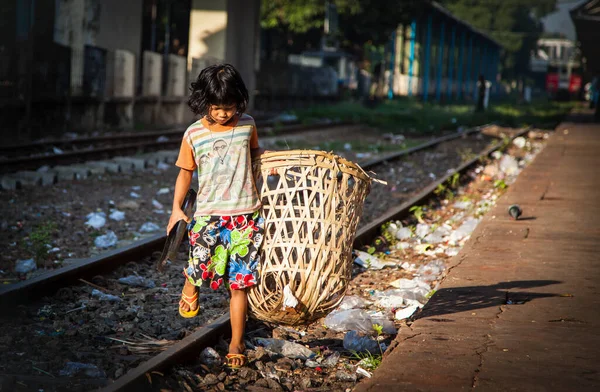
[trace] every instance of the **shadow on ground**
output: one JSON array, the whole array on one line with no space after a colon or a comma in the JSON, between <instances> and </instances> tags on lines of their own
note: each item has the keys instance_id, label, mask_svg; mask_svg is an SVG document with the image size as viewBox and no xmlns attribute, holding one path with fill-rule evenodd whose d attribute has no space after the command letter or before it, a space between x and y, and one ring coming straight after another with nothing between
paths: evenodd
<instances>
[{"instance_id":1,"label":"shadow on ground","mask_svg":"<svg viewBox=\"0 0 600 392\"><path fill-rule=\"evenodd\" d=\"M553 280L529 280L525 281L503 282L497 284L488 286L475 286L444 288L437 291L431 298L420 313L413 318L417 319L463 312L509 304L510 305L520 305L533 300L541 298L555 297L561 295L552 293L540 293L529 291L519 291L521 290L557 284L562 282Z\"/></svg>"}]
</instances>

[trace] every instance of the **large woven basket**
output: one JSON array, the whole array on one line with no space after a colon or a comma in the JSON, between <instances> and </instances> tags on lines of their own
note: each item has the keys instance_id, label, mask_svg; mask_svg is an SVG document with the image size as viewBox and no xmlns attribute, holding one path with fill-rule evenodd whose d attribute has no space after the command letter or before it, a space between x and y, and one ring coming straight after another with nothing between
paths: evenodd
<instances>
[{"instance_id":1,"label":"large woven basket","mask_svg":"<svg viewBox=\"0 0 600 392\"><path fill-rule=\"evenodd\" d=\"M370 189L371 178L357 165L331 153L308 150L294 150L265 153L253 161L254 175L263 206L262 213L266 221L259 284L249 291L249 311L251 316L270 323L296 325L311 322L329 313L340 303L344 296L352 271L352 246L357 225L362 213L363 203Z\"/></svg>"}]
</instances>

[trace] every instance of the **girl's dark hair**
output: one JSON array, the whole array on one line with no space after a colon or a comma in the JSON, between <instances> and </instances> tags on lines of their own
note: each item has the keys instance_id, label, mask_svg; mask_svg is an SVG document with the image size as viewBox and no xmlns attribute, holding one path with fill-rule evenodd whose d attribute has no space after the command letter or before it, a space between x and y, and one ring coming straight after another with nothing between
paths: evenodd
<instances>
[{"instance_id":1,"label":"girl's dark hair","mask_svg":"<svg viewBox=\"0 0 600 392\"><path fill-rule=\"evenodd\" d=\"M235 105L239 114L244 113L248 103L249 97L247 89L238 71L231 64L217 64L204 68L200 73L196 81L191 83L191 94L188 101L188 105L195 114L207 115L210 105Z\"/></svg>"}]
</instances>

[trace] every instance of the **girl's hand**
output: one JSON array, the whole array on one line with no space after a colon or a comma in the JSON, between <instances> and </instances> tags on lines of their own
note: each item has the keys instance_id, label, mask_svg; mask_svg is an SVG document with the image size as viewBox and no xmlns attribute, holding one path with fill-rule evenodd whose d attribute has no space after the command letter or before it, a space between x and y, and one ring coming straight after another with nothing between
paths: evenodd
<instances>
[{"instance_id":1,"label":"girl's hand","mask_svg":"<svg viewBox=\"0 0 600 392\"><path fill-rule=\"evenodd\" d=\"M189 223L191 219L185 215L183 211L180 209L176 209L178 210L173 210L168 223L167 230L167 235L169 234L171 230L175 225L177 223L181 220L184 220Z\"/></svg>"}]
</instances>

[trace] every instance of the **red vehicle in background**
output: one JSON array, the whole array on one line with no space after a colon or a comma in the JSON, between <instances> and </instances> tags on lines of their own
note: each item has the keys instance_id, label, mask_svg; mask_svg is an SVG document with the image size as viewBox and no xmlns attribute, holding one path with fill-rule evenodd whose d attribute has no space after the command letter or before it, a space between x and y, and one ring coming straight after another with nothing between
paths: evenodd
<instances>
[{"instance_id":1,"label":"red vehicle in background","mask_svg":"<svg viewBox=\"0 0 600 392\"><path fill-rule=\"evenodd\" d=\"M582 86L582 78L579 67L572 67L568 64L564 66L549 66L546 76L546 91L553 99L577 99L580 93Z\"/></svg>"}]
</instances>

